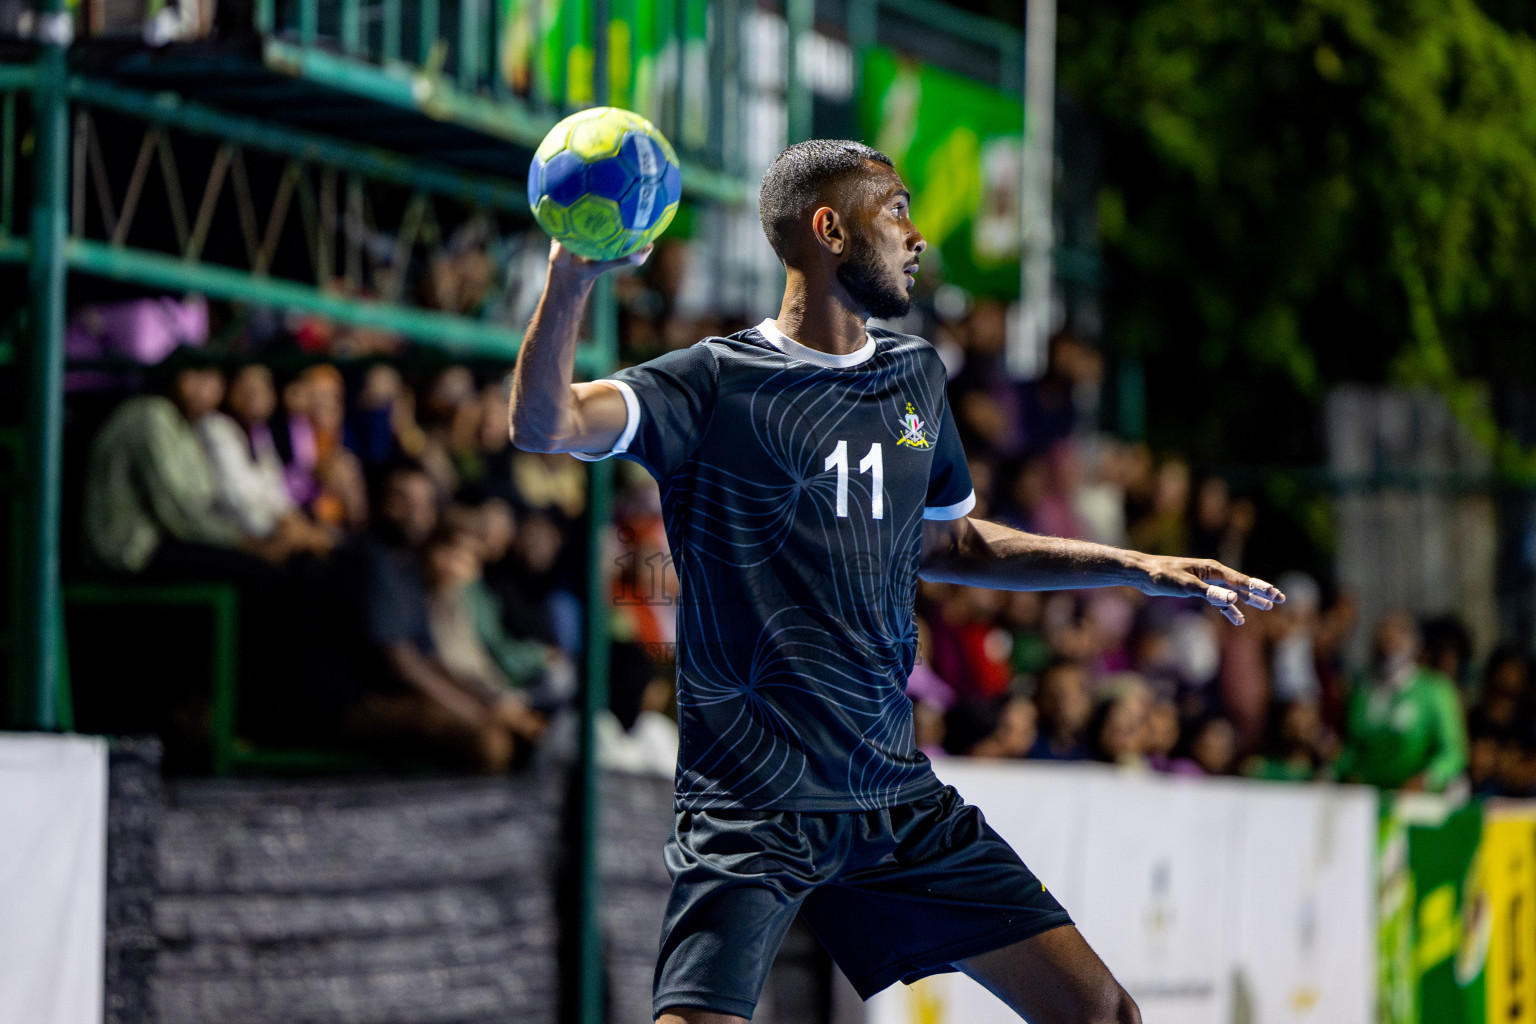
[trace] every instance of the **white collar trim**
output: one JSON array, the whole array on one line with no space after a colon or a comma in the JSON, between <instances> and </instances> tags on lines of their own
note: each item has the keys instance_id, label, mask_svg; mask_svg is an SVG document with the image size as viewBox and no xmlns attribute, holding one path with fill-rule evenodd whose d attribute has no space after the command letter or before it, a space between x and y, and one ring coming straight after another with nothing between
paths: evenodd
<instances>
[{"instance_id":1,"label":"white collar trim","mask_svg":"<svg viewBox=\"0 0 1536 1024\"><path fill-rule=\"evenodd\" d=\"M824 352L803 345L785 335L778 329L774 320L769 317L756 326L758 330L768 342L787 356L795 359L830 368L846 368L858 365L872 358L876 351L876 341L866 330L866 343L857 351L841 355Z\"/></svg>"}]
</instances>

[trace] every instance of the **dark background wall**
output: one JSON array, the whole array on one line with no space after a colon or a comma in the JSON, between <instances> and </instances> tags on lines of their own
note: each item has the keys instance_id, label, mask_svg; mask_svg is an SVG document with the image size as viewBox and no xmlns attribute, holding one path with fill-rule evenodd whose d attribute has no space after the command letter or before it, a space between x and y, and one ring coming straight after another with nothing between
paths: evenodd
<instances>
[{"instance_id":1,"label":"dark background wall","mask_svg":"<svg viewBox=\"0 0 1536 1024\"><path fill-rule=\"evenodd\" d=\"M161 779L158 743L129 740L114 745L110 769L106 1024L205 1024L211 1020L265 1024L465 1024L561 1022L572 965L563 953L569 936L564 776L550 773L491 778ZM671 824L671 780L612 774L605 779L603 868L610 1022L644 1024L650 1020L651 975L669 880L660 854ZM834 971L814 936L797 926L776 963L757 1020L823 1024L831 1013Z\"/></svg>"}]
</instances>

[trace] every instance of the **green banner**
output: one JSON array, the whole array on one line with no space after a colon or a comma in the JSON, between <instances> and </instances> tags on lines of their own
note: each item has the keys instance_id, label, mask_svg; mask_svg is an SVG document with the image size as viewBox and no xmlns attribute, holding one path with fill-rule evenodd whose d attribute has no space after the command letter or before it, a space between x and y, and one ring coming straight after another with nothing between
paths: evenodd
<instances>
[{"instance_id":1,"label":"green banner","mask_svg":"<svg viewBox=\"0 0 1536 1024\"><path fill-rule=\"evenodd\" d=\"M1485 972L1491 923L1487 888L1480 855L1483 824L1482 806L1474 802L1455 809L1439 798L1399 796L1384 802L1379 883L1380 973L1379 1021L1383 1024L1483 1024L1485 1020Z\"/></svg>"},{"instance_id":2,"label":"green banner","mask_svg":"<svg viewBox=\"0 0 1536 1024\"><path fill-rule=\"evenodd\" d=\"M708 0L610 0L608 30L609 104L635 111L661 127L676 125L671 142L686 148L702 148L708 141L710 88L707 44ZM593 9L590 0L497 0L501 5L500 74L515 93L545 100L555 106L579 107L593 103Z\"/></svg>"},{"instance_id":3,"label":"green banner","mask_svg":"<svg viewBox=\"0 0 1536 1024\"><path fill-rule=\"evenodd\" d=\"M1024 114L1020 98L960 76L904 59L882 47L864 51L859 107L863 139L890 156L912 192L912 217L940 258L945 279L975 292L1009 299L1018 295L1020 240L1020 152Z\"/></svg>"}]
</instances>

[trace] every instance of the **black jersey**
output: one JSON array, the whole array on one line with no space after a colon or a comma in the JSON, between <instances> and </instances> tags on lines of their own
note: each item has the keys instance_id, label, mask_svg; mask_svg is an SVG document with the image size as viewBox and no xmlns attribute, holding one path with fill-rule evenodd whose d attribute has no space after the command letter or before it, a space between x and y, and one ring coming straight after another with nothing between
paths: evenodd
<instances>
[{"instance_id":1,"label":"black jersey","mask_svg":"<svg viewBox=\"0 0 1536 1024\"><path fill-rule=\"evenodd\" d=\"M680 750L675 793L679 807L835 811L891 806L937 791L941 786L914 743L911 704L904 692L916 649L914 610L922 519L959 519L975 505L971 481L946 397L944 367L934 349L922 339L872 328L861 351L840 357L801 346L767 322L727 338L713 338L611 376L629 408L627 425L613 453L643 465L660 483L665 524L680 585L677 634Z\"/></svg>"}]
</instances>

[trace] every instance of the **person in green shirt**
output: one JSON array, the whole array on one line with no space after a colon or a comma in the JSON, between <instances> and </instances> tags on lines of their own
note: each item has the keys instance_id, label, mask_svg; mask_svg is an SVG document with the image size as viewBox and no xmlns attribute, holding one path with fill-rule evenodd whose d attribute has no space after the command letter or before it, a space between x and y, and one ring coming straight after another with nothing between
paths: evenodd
<instances>
[{"instance_id":1,"label":"person in green shirt","mask_svg":"<svg viewBox=\"0 0 1536 1024\"><path fill-rule=\"evenodd\" d=\"M212 570L231 561L212 557L218 551L240 551L276 564L298 551L312 548L318 537L286 518L266 537L248 536L237 517L221 506L209 461L195 425L219 406L224 394L224 377L202 352L183 347L173 353L156 371L164 386L160 393L130 397L105 422L94 441L87 470L84 507L84 528L87 553L96 565L118 573L142 574L159 559L195 567L200 560Z\"/></svg>"},{"instance_id":2,"label":"person in green shirt","mask_svg":"<svg viewBox=\"0 0 1536 1024\"><path fill-rule=\"evenodd\" d=\"M1392 612L1377 625L1373 648L1373 668L1370 676L1356 686L1347 707L1345 748L1332 770L1340 781L1361 782L1389 789L1441 791L1467 770L1467 744L1463 714L1454 684L1441 673L1417 663L1422 643L1417 625L1405 612Z\"/></svg>"}]
</instances>

